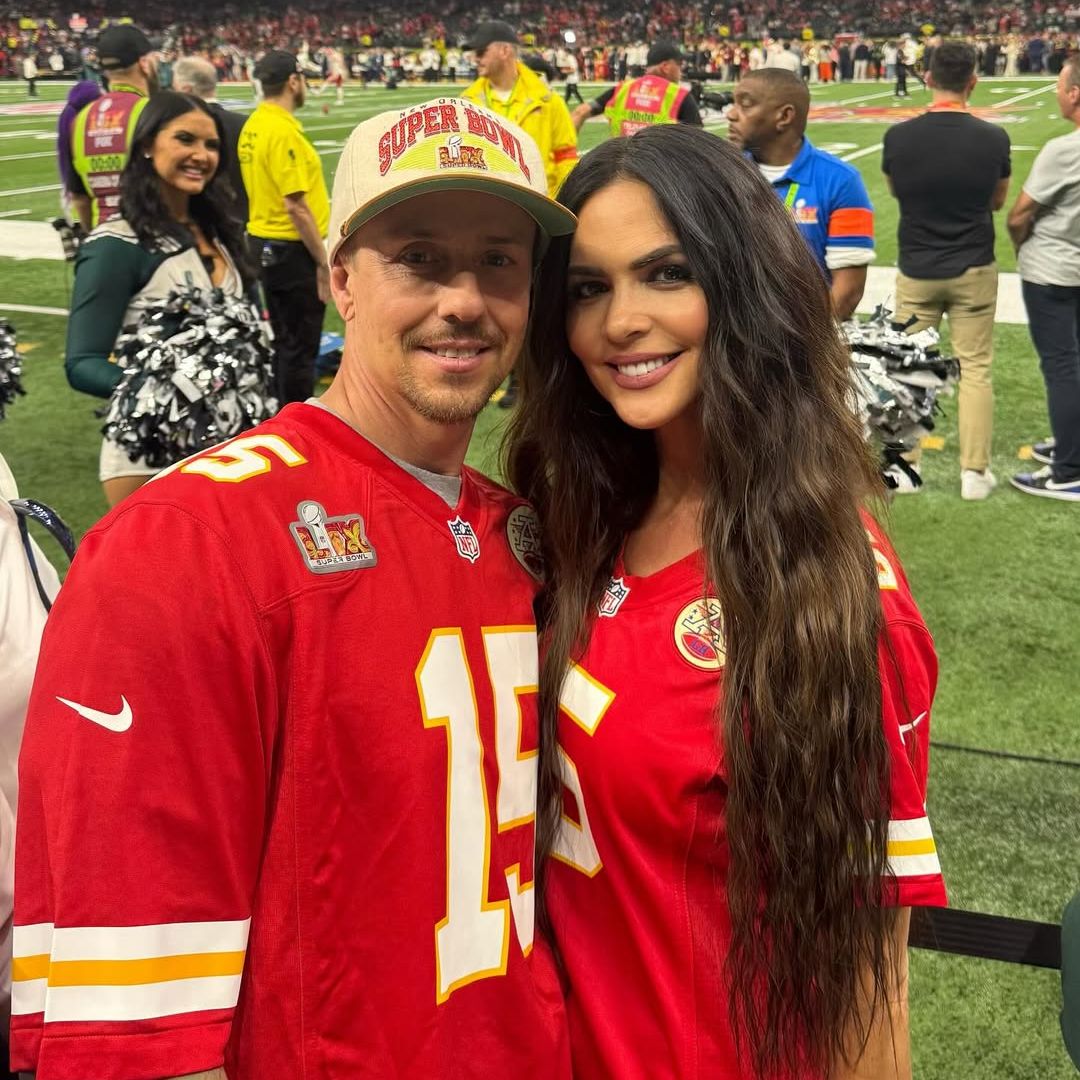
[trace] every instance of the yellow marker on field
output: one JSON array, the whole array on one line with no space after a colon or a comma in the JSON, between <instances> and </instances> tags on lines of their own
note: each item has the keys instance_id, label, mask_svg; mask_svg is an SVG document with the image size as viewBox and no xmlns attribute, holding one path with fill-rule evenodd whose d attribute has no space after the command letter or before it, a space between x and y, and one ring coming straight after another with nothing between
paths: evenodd
<instances>
[{"instance_id":1,"label":"yellow marker on field","mask_svg":"<svg viewBox=\"0 0 1080 1080\"><path fill-rule=\"evenodd\" d=\"M943 437L933 436L924 436L920 441L920 447L925 450L936 451L942 451L945 446L945 441Z\"/></svg>"},{"instance_id":2,"label":"yellow marker on field","mask_svg":"<svg viewBox=\"0 0 1080 1080\"><path fill-rule=\"evenodd\" d=\"M17 344L16 350L19 354L24 355L28 353L37 347L38 343L34 342L25 342Z\"/></svg>"},{"instance_id":3,"label":"yellow marker on field","mask_svg":"<svg viewBox=\"0 0 1080 1080\"><path fill-rule=\"evenodd\" d=\"M1033 447L1030 445L1023 445L1018 449L1017 456L1020 460L1033 460Z\"/></svg>"}]
</instances>

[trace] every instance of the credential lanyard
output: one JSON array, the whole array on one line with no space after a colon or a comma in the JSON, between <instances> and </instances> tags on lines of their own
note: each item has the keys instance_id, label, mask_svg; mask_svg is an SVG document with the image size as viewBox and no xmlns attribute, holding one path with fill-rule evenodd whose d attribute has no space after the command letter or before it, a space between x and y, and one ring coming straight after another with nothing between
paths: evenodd
<instances>
[{"instance_id":1,"label":"credential lanyard","mask_svg":"<svg viewBox=\"0 0 1080 1080\"><path fill-rule=\"evenodd\" d=\"M784 200L784 204L787 209L791 210L794 206L795 201L799 187L798 182L792 182L790 185Z\"/></svg>"}]
</instances>

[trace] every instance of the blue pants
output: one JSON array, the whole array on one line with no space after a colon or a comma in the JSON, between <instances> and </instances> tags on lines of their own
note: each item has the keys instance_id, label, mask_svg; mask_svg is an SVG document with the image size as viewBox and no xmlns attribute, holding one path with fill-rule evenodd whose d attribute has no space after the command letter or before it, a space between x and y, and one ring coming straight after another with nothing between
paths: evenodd
<instances>
[{"instance_id":1,"label":"blue pants","mask_svg":"<svg viewBox=\"0 0 1080 1080\"><path fill-rule=\"evenodd\" d=\"M1028 316L1030 333L1039 358L1046 389L1050 426L1056 443L1052 478L1057 482L1070 482L1080 479L1080 286L1042 285L1022 280L1022 293Z\"/></svg>"}]
</instances>

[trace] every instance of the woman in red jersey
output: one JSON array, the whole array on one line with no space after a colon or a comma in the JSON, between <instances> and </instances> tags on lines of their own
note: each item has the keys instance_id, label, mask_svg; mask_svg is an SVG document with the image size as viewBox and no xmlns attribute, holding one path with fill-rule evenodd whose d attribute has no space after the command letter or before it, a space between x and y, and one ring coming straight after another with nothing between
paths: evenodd
<instances>
[{"instance_id":1,"label":"woman in red jersey","mask_svg":"<svg viewBox=\"0 0 1080 1080\"><path fill-rule=\"evenodd\" d=\"M787 213L760 176L723 140L684 125L662 125L601 145L570 175L559 199L580 217L575 237L554 243L541 267L522 378L523 402L508 441L509 475L540 514L549 564L546 598L547 644L539 694L547 735L540 769L539 834L546 862L546 918L564 960L577 1079L909 1078L905 947L911 906L946 902L925 806L929 713L937 676L934 647L893 552L863 504L881 489L849 401L848 356L837 334L825 282Z\"/></svg>"}]
</instances>

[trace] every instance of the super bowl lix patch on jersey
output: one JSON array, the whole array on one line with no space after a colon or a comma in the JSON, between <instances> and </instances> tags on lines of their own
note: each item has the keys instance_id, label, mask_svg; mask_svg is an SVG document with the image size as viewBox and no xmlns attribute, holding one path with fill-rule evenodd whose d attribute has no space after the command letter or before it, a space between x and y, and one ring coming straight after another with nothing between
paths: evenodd
<instances>
[{"instance_id":1,"label":"super bowl lix patch on jersey","mask_svg":"<svg viewBox=\"0 0 1080 1080\"><path fill-rule=\"evenodd\" d=\"M377 563L376 553L366 535L363 517L357 514L350 514L328 517L323 506L316 501L306 500L298 503L297 514L299 520L290 524L290 531L299 548L310 571L318 575L374 567Z\"/></svg>"}]
</instances>

